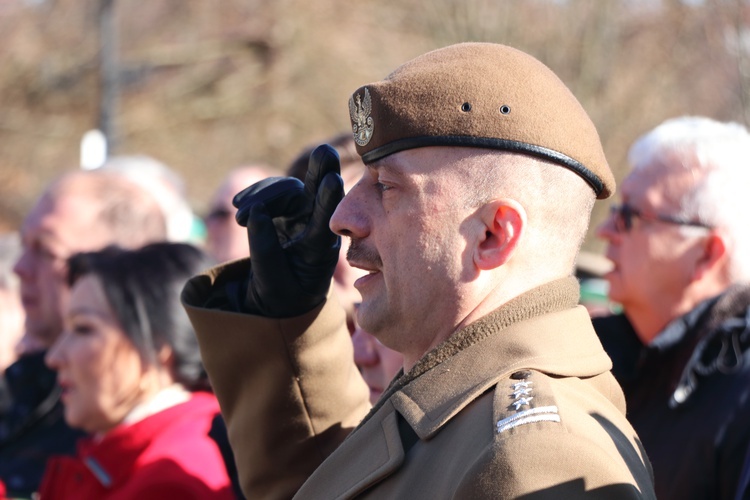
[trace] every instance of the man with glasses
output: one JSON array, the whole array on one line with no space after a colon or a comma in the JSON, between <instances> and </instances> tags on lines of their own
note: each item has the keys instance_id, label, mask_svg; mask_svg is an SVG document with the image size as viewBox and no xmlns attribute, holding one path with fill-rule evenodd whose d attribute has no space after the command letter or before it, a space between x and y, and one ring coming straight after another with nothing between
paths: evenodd
<instances>
[{"instance_id":1,"label":"man with glasses","mask_svg":"<svg viewBox=\"0 0 750 500\"><path fill-rule=\"evenodd\" d=\"M240 191L254 183L274 175L272 170L264 165L249 165L236 168L228 173L212 196L208 213L205 218L206 234L206 252L215 262L220 263L247 257L248 253L247 234L244 228L236 224L234 219L235 209L231 204L233 196Z\"/></svg>"},{"instance_id":2,"label":"man with glasses","mask_svg":"<svg viewBox=\"0 0 750 500\"><path fill-rule=\"evenodd\" d=\"M626 395L628 415L653 464L658 499L733 498L745 450L750 436L750 335L747 331L750 288L740 284L750 280L750 226L746 220L750 209L750 136L744 126L697 117L684 117L666 121L636 141L628 156L633 169L621 184L621 204L612 207L610 216L598 229L598 236L607 241L606 255L614 265L607 275L610 299L623 305L623 314L593 320L606 351L613 358L613 371Z\"/></svg>"},{"instance_id":3,"label":"man with glasses","mask_svg":"<svg viewBox=\"0 0 750 500\"><path fill-rule=\"evenodd\" d=\"M38 488L49 455L72 453L79 433L70 429L64 422L56 374L44 365L45 350L56 340L63 328L63 312L68 299L69 289L66 283L67 268L66 259L74 253L99 249L111 244L134 248L147 243L166 239L166 224L159 205L151 195L119 173L99 171L76 171L65 174L50 184L24 220L21 229L21 254L13 269L19 278L22 302L26 314L24 340L26 351L16 362L7 368L0 382L10 393L12 400L0 415L0 483L5 483L8 497L30 498Z\"/></svg>"}]
</instances>

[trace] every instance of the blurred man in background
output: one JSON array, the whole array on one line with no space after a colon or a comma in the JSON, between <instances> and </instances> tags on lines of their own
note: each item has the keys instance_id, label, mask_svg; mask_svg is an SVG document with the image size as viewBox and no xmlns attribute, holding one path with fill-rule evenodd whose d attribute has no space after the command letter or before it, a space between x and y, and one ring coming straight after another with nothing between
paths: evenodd
<instances>
[{"instance_id":1,"label":"blurred man in background","mask_svg":"<svg viewBox=\"0 0 750 500\"><path fill-rule=\"evenodd\" d=\"M161 208L166 225L167 241L197 244L202 243L203 233L202 223L194 214L187 198L185 183L182 177L174 170L160 161L145 155L124 155L110 157L100 168L104 171L116 172L126 176L131 181L139 185L142 189L151 194Z\"/></svg>"},{"instance_id":2,"label":"blurred man in background","mask_svg":"<svg viewBox=\"0 0 750 500\"><path fill-rule=\"evenodd\" d=\"M247 232L233 220L235 211L231 201L235 195L252 184L266 178L277 174L269 167L262 165L250 165L236 168L229 172L212 196L209 209L204 221L206 226L206 238L205 245L206 251L213 260L218 263L240 259L248 256Z\"/></svg>"},{"instance_id":3,"label":"blurred man in background","mask_svg":"<svg viewBox=\"0 0 750 500\"><path fill-rule=\"evenodd\" d=\"M611 217L598 228L598 236L607 241L607 255L614 267L606 276L611 300L622 305L624 314L593 319L600 339L613 360L613 371L626 395L628 416L641 439L654 468L658 499L733 499L743 457L750 438L750 343L747 333L750 301L750 287L744 284L750 279L750 197L747 190L750 185L750 133L737 123L721 123L702 117L684 117L666 121L637 140L628 154L632 170L621 185L621 204L612 207Z\"/></svg>"},{"instance_id":4,"label":"blurred man in background","mask_svg":"<svg viewBox=\"0 0 750 500\"><path fill-rule=\"evenodd\" d=\"M121 174L105 171L76 171L65 174L50 184L26 217L21 228L22 251L14 269L20 281L21 296L26 315L25 324L26 352L5 371L5 381L12 397L10 406L0 417L0 478L8 490L8 496L30 497L38 488L47 458L52 454L72 454L78 434L67 427L63 419L60 393L55 373L44 365L45 350L56 340L63 328L63 316L69 292L66 282L66 259L76 252L95 250L114 244L133 249L147 243L165 240L167 236L165 220L159 205L150 194Z\"/></svg>"}]
</instances>

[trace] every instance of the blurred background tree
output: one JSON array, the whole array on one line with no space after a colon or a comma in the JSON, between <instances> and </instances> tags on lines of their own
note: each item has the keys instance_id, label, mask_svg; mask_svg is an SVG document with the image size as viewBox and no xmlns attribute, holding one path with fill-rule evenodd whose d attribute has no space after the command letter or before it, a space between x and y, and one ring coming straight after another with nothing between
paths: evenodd
<instances>
[{"instance_id":1,"label":"blurred background tree","mask_svg":"<svg viewBox=\"0 0 750 500\"><path fill-rule=\"evenodd\" d=\"M116 99L111 118L116 130L113 154L148 154L166 163L186 178L192 203L200 214L223 173L238 165L262 161L283 169L302 147L349 128L347 102L350 92L364 83L380 79L400 64L425 51L461 41L501 42L529 52L551 67L568 85L593 118L618 180L625 174L627 148L637 136L667 118L684 114L698 114L747 124L750 116L749 0L356 0L147 0L0 0L0 231L14 229L47 182L62 171L78 167L81 136L101 123L102 78L100 20L102 2L111 4L115 29ZM606 215L606 204L597 204L592 227ZM602 245L590 237L584 246L596 252Z\"/></svg>"}]
</instances>

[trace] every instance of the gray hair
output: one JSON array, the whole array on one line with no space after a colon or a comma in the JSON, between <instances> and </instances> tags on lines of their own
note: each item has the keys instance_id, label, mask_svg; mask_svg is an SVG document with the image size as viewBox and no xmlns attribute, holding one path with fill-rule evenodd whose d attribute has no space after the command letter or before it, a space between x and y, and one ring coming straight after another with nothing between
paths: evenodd
<instances>
[{"instance_id":1,"label":"gray hair","mask_svg":"<svg viewBox=\"0 0 750 500\"><path fill-rule=\"evenodd\" d=\"M96 227L91 231L102 230L108 235L107 242L129 248L136 248L152 242L167 240L167 228L165 218L158 203L149 192L122 174L101 169L87 171L75 171L66 173L51 184L43 195L54 201L67 196L87 198L96 204Z\"/></svg>"},{"instance_id":2,"label":"gray hair","mask_svg":"<svg viewBox=\"0 0 750 500\"><path fill-rule=\"evenodd\" d=\"M743 125L733 122L722 123L705 117L684 116L666 121L639 138L630 148L628 159L634 172L662 169L672 172L684 171L691 174L693 181L677 200L670 200L678 207L680 217L709 226L725 230L729 239L729 274L733 281L750 281L750 227L747 223L747 215L750 211L750 134ZM694 228L682 227L686 235L693 234Z\"/></svg>"},{"instance_id":3,"label":"gray hair","mask_svg":"<svg viewBox=\"0 0 750 500\"><path fill-rule=\"evenodd\" d=\"M182 178L165 164L153 158L143 155L134 155L130 156L117 156L109 158L101 168L102 171L116 172L125 176L151 194L159 205L164 215L167 232L167 240L175 242L192 242L193 234L194 214L186 198L184 182Z\"/></svg>"}]
</instances>

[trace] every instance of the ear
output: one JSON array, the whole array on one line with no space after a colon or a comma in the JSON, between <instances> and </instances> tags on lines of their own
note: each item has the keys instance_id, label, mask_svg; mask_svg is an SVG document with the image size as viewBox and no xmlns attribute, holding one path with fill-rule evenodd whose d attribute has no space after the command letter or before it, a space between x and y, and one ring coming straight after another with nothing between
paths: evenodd
<instances>
[{"instance_id":1,"label":"ear","mask_svg":"<svg viewBox=\"0 0 750 500\"><path fill-rule=\"evenodd\" d=\"M159 348L157 355L158 361L162 366L167 367L168 371L172 371L174 363L174 353L172 349L169 345L165 344Z\"/></svg>"},{"instance_id":2,"label":"ear","mask_svg":"<svg viewBox=\"0 0 750 500\"><path fill-rule=\"evenodd\" d=\"M728 251L726 238L724 234L717 230L713 230L710 234L701 244L700 248L701 252L693 270L693 279L697 281L702 278L707 274L711 272L715 272L718 268L726 259Z\"/></svg>"},{"instance_id":3,"label":"ear","mask_svg":"<svg viewBox=\"0 0 750 500\"><path fill-rule=\"evenodd\" d=\"M523 207L513 199L500 199L489 202L480 209L480 216L485 234L481 235L474 250L474 263L479 270L489 270L497 268L508 262L517 247L527 222L526 213Z\"/></svg>"}]
</instances>

